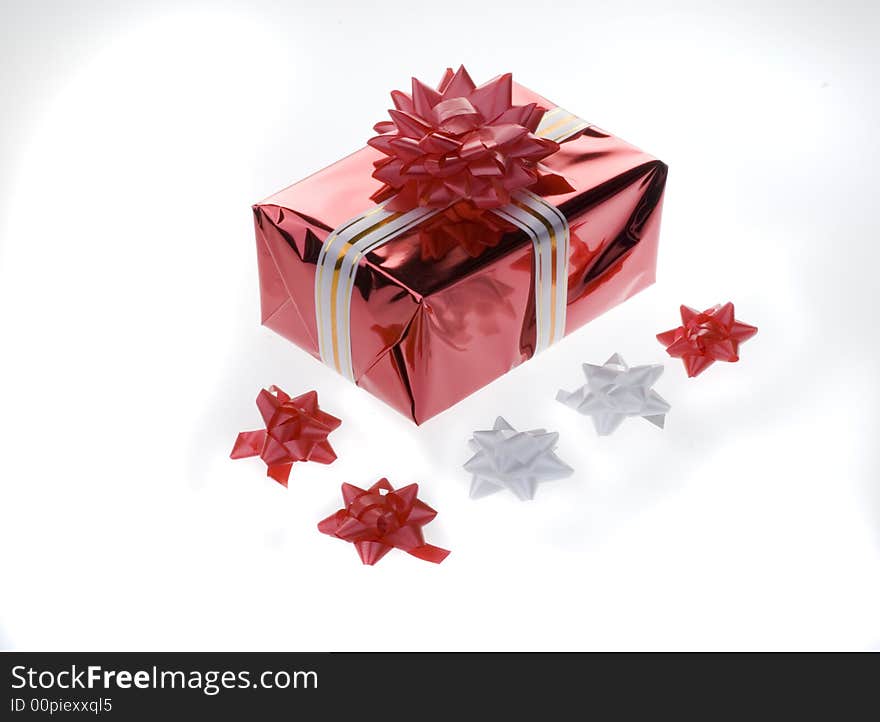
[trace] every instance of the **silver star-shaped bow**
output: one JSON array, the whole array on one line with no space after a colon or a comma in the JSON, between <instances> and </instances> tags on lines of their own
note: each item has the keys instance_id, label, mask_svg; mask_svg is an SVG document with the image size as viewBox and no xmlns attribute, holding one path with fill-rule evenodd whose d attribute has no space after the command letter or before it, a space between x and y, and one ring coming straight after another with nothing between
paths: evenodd
<instances>
[{"instance_id":1,"label":"silver star-shaped bow","mask_svg":"<svg viewBox=\"0 0 880 722\"><path fill-rule=\"evenodd\" d=\"M532 500L539 482L561 479L571 474L573 470L558 458L554 451L559 434L541 429L518 432L500 416L496 419L493 430L476 430L469 444L476 453L463 467L473 475L470 493L471 498L479 498L508 488L521 500Z\"/></svg>"},{"instance_id":2,"label":"silver star-shaped bow","mask_svg":"<svg viewBox=\"0 0 880 722\"><path fill-rule=\"evenodd\" d=\"M591 416L598 435L609 435L628 417L640 416L663 429L666 414L672 406L651 388L663 373L663 365L659 364L629 367L620 355L615 353L601 366L584 363L583 368L587 383L571 393L561 390L557 393L557 400L585 415Z\"/></svg>"}]
</instances>

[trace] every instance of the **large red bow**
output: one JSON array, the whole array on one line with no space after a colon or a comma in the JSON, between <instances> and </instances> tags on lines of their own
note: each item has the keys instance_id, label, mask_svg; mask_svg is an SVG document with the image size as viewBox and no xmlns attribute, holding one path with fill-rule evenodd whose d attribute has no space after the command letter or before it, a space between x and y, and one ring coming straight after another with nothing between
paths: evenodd
<instances>
[{"instance_id":1,"label":"large red bow","mask_svg":"<svg viewBox=\"0 0 880 722\"><path fill-rule=\"evenodd\" d=\"M734 305L729 302L723 305L717 305L701 312L684 305L680 306L680 311L683 325L657 335L657 339L666 347L667 352L670 356L682 359L689 377L697 376L716 361L738 362L739 344L753 337L759 331L756 327L737 321L734 316Z\"/></svg>"},{"instance_id":2,"label":"large red bow","mask_svg":"<svg viewBox=\"0 0 880 722\"><path fill-rule=\"evenodd\" d=\"M268 467L266 474L286 487L293 462L298 461L314 461L327 465L337 458L327 438L328 434L341 425L341 420L319 409L317 392L310 391L293 399L275 385L261 391L255 400L266 425L266 429L239 433L230 456L235 459L259 455Z\"/></svg>"},{"instance_id":3,"label":"large red bow","mask_svg":"<svg viewBox=\"0 0 880 722\"><path fill-rule=\"evenodd\" d=\"M382 478L367 490L346 483L342 483L342 493L345 507L319 523L318 528L320 532L354 543L363 564L373 565L393 548L398 548L418 558L440 564L450 551L425 543L421 528L434 519L437 512L417 498L418 484L411 484L395 491L386 478Z\"/></svg>"},{"instance_id":4,"label":"large red bow","mask_svg":"<svg viewBox=\"0 0 880 722\"><path fill-rule=\"evenodd\" d=\"M497 208L510 203L512 191L528 188L544 196L574 191L566 180L538 162L560 149L555 141L534 135L545 110L534 103L516 107L512 100L512 76L508 73L477 87L463 66L454 73L448 68L436 91L413 77L411 96L398 90L391 93L395 108L389 111L392 120L378 123L374 129L379 135L369 140L368 144L388 156L376 162L373 176L385 184L372 198L378 202L391 199L385 206L388 210L407 211L418 206L444 208L456 202L466 201L481 209Z\"/></svg>"}]
</instances>

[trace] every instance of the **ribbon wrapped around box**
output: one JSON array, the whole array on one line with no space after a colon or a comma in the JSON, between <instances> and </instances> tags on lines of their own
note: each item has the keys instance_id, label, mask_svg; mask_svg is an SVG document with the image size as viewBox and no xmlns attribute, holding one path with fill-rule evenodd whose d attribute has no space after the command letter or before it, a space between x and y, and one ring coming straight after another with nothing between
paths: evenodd
<instances>
[{"instance_id":1,"label":"ribbon wrapped around box","mask_svg":"<svg viewBox=\"0 0 880 722\"><path fill-rule=\"evenodd\" d=\"M477 87L464 69L447 72L436 90L413 79L412 94L392 92L391 120L377 124L369 145L254 206L263 323L419 424L433 417L654 281L661 209L667 170L662 162L514 83L508 73Z\"/></svg>"}]
</instances>

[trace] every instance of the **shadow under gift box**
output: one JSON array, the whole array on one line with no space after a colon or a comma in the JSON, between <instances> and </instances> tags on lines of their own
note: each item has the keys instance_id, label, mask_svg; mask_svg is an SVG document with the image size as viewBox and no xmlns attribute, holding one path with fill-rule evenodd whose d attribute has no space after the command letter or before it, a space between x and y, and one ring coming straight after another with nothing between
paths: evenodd
<instances>
[{"instance_id":1,"label":"shadow under gift box","mask_svg":"<svg viewBox=\"0 0 880 722\"><path fill-rule=\"evenodd\" d=\"M368 253L358 267L351 304L350 329L353 368L357 384L416 422L423 423L534 355L536 331L532 242L523 231L511 230L474 258L458 246L438 260L422 257L426 230L417 228ZM547 197L568 219L570 230L566 335L654 282L658 239L667 167L662 162L593 125L543 162L570 181L576 192ZM316 266L323 241L333 229L376 205L369 198L383 184L372 178L373 162L384 156L368 146L254 205L263 324L320 359L314 302ZM549 110L554 104L514 83L512 96L515 104L535 102Z\"/></svg>"}]
</instances>

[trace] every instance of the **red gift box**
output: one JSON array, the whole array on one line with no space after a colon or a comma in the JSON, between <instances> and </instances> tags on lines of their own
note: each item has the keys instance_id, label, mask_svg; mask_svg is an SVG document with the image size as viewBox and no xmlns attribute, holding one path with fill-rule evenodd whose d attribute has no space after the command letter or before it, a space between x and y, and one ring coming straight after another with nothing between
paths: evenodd
<instances>
[{"instance_id":1,"label":"red gift box","mask_svg":"<svg viewBox=\"0 0 880 722\"><path fill-rule=\"evenodd\" d=\"M350 345L348 373L358 385L420 424L527 360L541 347L536 289L536 247L528 233L492 214L459 205L429 218L363 254L352 271L350 310L333 308L333 315ZM618 138L576 118L530 90L514 83L511 98L516 105L536 104L546 110L543 128L574 127L577 132L541 163L575 189L545 198L568 222L567 281L558 336L569 333L654 282L666 165ZM322 247L335 230L377 207L371 196L381 196L382 182L372 177L375 163L386 158L378 149L366 147L254 205L263 323L314 356L334 361L316 312L316 269L322 260Z\"/></svg>"}]
</instances>

